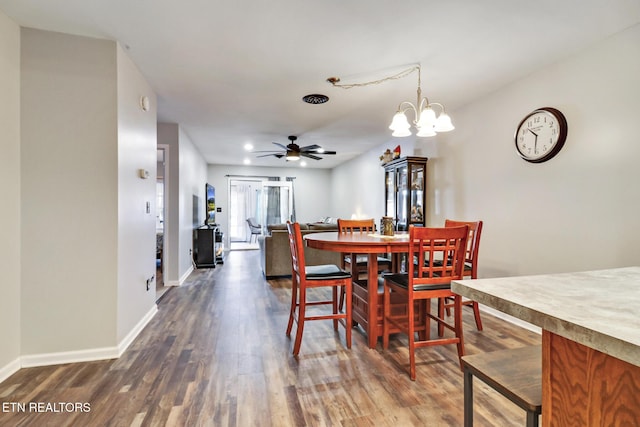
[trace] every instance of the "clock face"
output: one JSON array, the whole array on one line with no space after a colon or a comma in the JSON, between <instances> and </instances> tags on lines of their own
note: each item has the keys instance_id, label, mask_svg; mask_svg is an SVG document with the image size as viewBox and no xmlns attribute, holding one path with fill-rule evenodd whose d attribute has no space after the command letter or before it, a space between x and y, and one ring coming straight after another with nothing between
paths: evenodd
<instances>
[{"instance_id":1,"label":"clock face","mask_svg":"<svg viewBox=\"0 0 640 427\"><path fill-rule=\"evenodd\" d=\"M516 130L515 141L516 148L519 154L524 160L535 163L539 163L548 160L557 154L562 147L565 141L567 133L567 124L563 114L559 111L550 107L546 107L534 111L525 117Z\"/></svg>"}]
</instances>

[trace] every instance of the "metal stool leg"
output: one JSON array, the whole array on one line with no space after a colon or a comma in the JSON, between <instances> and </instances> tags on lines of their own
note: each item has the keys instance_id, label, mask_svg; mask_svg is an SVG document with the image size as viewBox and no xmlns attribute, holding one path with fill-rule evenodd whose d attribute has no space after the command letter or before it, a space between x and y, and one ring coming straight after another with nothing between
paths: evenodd
<instances>
[{"instance_id":1,"label":"metal stool leg","mask_svg":"<svg viewBox=\"0 0 640 427\"><path fill-rule=\"evenodd\" d=\"M464 371L464 427L473 427L473 375L465 366Z\"/></svg>"}]
</instances>

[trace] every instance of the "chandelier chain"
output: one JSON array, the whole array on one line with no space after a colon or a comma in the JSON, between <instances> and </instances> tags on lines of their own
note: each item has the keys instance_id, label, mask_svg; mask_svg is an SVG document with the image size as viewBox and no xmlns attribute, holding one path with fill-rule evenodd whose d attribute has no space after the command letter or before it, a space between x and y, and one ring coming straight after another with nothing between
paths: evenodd
<instances>
[{"instance_id":1,"label":"chandelier chain","mask_svg":"<svg viewBox=\"0 0 640 427\"><path fill-rule=\"evenodd\" d=\"M405 77L409 75L415 71L418 71L418 85L420 85L420 65L417 65L402 71L394 75L386 77L380 79L367 82L359 83L343 84L339 83L341 79L333 77L326 80L335 87L346 89L350 89L356 87L361 87L380 84L390 80L397 80Z\"/></svg>"}]
</instances>

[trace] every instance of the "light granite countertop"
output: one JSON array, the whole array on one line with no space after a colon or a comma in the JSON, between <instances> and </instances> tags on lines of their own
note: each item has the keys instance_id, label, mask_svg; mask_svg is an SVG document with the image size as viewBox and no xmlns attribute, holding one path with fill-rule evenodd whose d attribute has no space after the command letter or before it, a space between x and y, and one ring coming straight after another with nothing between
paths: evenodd
<instances>
[{"instance_id":1,"label":"light granite countertop","mask_svg":"<svg viewBox=\"0 0 640 427\"><path fill-rule=\"evenodd\" d=\"M554 333L640 367L640 266L614 269L570 273L454 281L451 288L454 292Z\"/></svg>"}]
</instances>

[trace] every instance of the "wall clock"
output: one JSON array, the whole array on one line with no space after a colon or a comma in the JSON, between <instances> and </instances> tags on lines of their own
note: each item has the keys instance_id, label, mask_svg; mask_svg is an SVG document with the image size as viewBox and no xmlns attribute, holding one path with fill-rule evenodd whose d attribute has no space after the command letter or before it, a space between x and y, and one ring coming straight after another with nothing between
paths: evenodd
<instances>
[{"instance_id":1,"label":"wall clock","mask_svg":"<svg viewBox=\"0 0 640 427\"><path fill-rule=\"evenodd\" d=\"M544 162L554 157L562 148L566 140L568 127L566 119L562 112L552 107L542 107L530 113L521 121L516 130L515 137L515 144L518 154L526 161L534 163L539 163Z\"/></svg>"}]
</instances>

